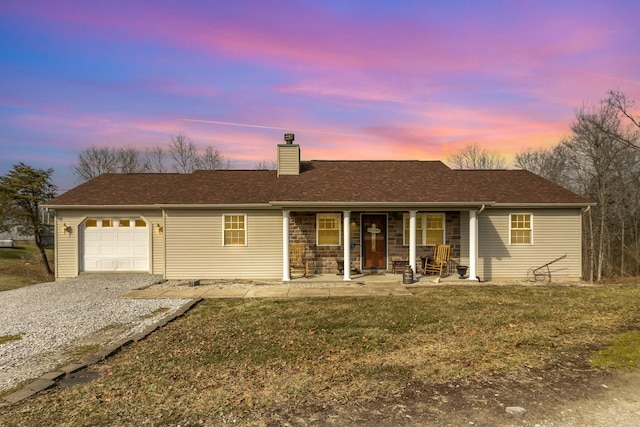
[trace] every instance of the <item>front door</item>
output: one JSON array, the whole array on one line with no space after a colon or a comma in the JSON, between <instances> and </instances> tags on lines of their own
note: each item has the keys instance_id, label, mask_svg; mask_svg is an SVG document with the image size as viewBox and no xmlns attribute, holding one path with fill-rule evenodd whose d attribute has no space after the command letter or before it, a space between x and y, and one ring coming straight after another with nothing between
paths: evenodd
<instances>
[{"instance_id":1,"label":"front door","mask_svg":"<svg viewBox=\"0 0 640 427\"><path fill-rule=\"evenodd\" d=\"M387 269L387 246L386 242L387 232L387 216L383 214L362 214L361 245L363 253L363 269Z\"/></svg>"}]
</instances>

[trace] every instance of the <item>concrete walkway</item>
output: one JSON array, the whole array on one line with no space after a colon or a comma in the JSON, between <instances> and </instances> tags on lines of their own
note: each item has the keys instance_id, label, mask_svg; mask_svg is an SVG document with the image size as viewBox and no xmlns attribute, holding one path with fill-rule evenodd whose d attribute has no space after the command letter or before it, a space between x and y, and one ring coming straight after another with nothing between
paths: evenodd
<instances>
[{"instance_id":1,"label":"concrete walkway","mask_svg":"<svg viewBox=\"0 0 640 427\"><path fill-rule=\"evenodd\" d=\"M239 288L227 287L217 288L213 286L176 287L167 289L150 287L150 288L129 291L122 295L121 298L167 298L216 299L271 298L299 298L353 296L412 296L410 291L403 284L396 282L378 282L362 284L344 285L337 285L325 287L304 287L293 285L274 285Z\"/></svg>"}]
</instances>

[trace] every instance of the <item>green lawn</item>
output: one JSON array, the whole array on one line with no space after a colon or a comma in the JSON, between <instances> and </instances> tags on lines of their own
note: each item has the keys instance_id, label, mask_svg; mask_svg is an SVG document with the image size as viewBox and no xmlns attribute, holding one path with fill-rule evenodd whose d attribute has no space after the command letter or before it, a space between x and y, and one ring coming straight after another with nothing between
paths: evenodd
<instances>
[{"instance_id":1,"label":"green lawn","mask_svg":"<svg viewBox=\"0 0 640 427\"><path fill-rule=\"evenodd\" d=\"M11 248L0 248L0 291L4 291L34 284L52 281L54 280L53 276L47 275L38 248L32 242L17 242L15 247ZM48 249L47 254L50 264L53 264L53 250Z\"/></svg>"},{"instance_id":2,"label":"green lawn","mask_svg":"<svg viewBox=\"0 0 640 427\"><path fill-rule=\"evenodd\" d=\"M550 370L570 363L588 367L595 355L605 360L619 357L605 352L614 348L621 334L638 328L640 317L640 285L595 287L450 286L417 289L413 297L332 298L289 300L211 300L203 302L188 314L94 368L101 377L88 384L50 390L22 404L3 409L0 425L195 425L281 425L286 422L301 425L311 421L311 414L347 411L402 399L419 389L425 393L448 384L489 381L498 377L529 381L532 370ZM640 340L638 334L624 337L626 355L630 340ZM625 365L638 367L638 360L627 361ZM340 424L348 423L348 418L337 418Z\"/></svg>"}]
</instances>

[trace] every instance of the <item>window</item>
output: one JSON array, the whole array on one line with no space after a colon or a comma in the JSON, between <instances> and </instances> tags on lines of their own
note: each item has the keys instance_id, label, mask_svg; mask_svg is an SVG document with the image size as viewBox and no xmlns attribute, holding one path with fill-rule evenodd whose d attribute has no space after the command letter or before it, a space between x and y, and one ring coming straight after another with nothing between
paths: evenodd
<instances>
[{"instance_id":1,"label":"window","mask_svg":"<svg viewBox=\"0 0 640 427\"><path fill-rule=\"evenodd\" d=\"M444 244L444 233L445 229L444 222L445 224L444 214L424 214L425 229L426 241L427 245Z\"/></svg>"},{"instance_id":2,"label":"window","mask_svg":"<svg viewBox=\"0 0 640 427\"><path fill-rule=\"evenodd\" d=\"M136 219L135 222L135 227L146 227L146 222L144 220L140 219Z\"/></svg>"},{"instance_id":3,"label":"window","mask_svg":"<svg viewBox=\"0 0 640 427\"><path fill-rule=\"evenodd\" d=\"M532 214L510 214L510 244L532 244Z\"/></svg>"},{"instance_id":4,"label":"window","mask_svg":"<svg viewBox=\"0 0 640 427\"><path fill-rule=\"evenodd\" d=\"M416 214L416 243L419 247L424 245L423 226L423 222L424 224L423 218L424 214ZM410 214L404 214L404 245L409 245L410 239Z\"/></svg>"},{"instance_id":5,"label":"window","mask_svg":"<svg viewBox=\"0 0 640 427\"><path fill-rule=\"evenodd\" d=\"M239 246L246 245L246 215L223 215L223 246Z\"/></svg>"},{"instance_id":6,"label":"window","mask_svg":"<svg viewBox=\"0 0 640 427\"><path fill-rule=\"evenodd\" d=\"M111 219L102 219L102 227L113 227L113 220Z\"/></svg>"},{"instance_id":7,"label":"window","mask_svg":"<svg viewBox=\"0 0 640 427\"><path fill-rule=\"evenodd\" d=\"M126 228L130 227L130 220L128 219L120 219L119 222L119 227Z\"/></svg>"},{"instance_id":8,"label":"window","mask_svg":"<svg viewBox=\"0 0 640 427\"><path fill-rule=\"evenodd\" d=\"M444 244L445 238L445 213L420 213L416 215L416 244L420 246L442 244ZM409 245L410 237L410 214L404 214L403 219L404 224L403 243L405 246Z\"/></svg>"},{"instance_id":9,"label":"window","mask_svg":"<svg viewBox=\"0 0 640 427\"><path fill-rule=\"evenodd\" d=\"M341 242L341 228L340 226L341 214L317 214L317 246L339 246Z\"/></svg>"},{"instance_id":10,"label":"window","mask_svg":"<svg viewBox=\"0 0 640 427\"><path fill-rule=\"evenodd\" d=\"M92 227L97 227L97 220L95 219L87 219L85 223L85 227L89 228Z\"/></svg>"}]
</instances>

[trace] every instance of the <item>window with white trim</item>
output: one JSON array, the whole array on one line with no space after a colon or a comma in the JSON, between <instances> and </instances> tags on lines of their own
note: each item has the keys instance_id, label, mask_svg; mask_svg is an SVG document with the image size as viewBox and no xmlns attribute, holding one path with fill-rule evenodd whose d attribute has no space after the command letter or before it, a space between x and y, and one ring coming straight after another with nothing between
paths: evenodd
<instances>
[{"instance_id":1,"label":"window with white trim","mask_svg":"<svg viewBox=\"0 0 640 427\"><path fill-rule=\"evenodd\" d=\"M438 244L444 244L445 238L445 213L418 213L416 216L416 244L419 246L432 246ZM403 216L404 231L403 236L403 244L408 247L410 239L410 215L405 213Z\"/></svg>"},{"instance_id":2,"label":"window with white trim","mask_svg":"<svg viewBox=\"0 0 640 427\"><path fill-rule=\"evenodd\" d=\"M317 242L317 246L339 246L341 243L341 214L316 214L317 224L316 223Z\"/></svg>"},{"instance_id":3,"label":"window with white trim","mask_svg":"<svg viewBox=\"0 0 640 427\"><path fill-rule=\"evenodd\" d=\"M529 245L533 244L532 237L533 222L532 218L532 214L520 214L510 214L510 244L515 245Z\"/></svg>"},{"instance_id":4,"label":"window with white trim","mask_svg":"<svg viewBox=\"0 0 640 427\"><path fill-rule=\"evenodd\" d=\"M235 214L231 215L223 215L223 246L247 246L246 236L247 227L246 220L246 215L242 214Z\"/></svg>"}]
</instances>

